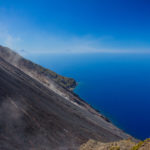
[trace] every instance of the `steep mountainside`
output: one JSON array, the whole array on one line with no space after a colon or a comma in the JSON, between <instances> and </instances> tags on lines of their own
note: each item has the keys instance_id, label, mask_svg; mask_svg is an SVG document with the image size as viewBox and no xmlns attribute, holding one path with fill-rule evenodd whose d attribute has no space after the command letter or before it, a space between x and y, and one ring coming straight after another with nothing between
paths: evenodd
<instances>
[{"instance_id":1,"label":"steep mountainside","mask_svg":"<svg viewBox=\"0 0 150 150\"><path fill-rule=\"evenodd\" d=\"M14 59L10 60L11 56L7 58L6 56L9 49L5 52L5 48L1 47L0 60L0 150L70 150L77 150L80 144L84 143L90 139L99 140L103 142L110 142L123 139L131 137L113 125L104 117L96 111L72 92L65 87L65 88L49 77L49 81L46 77L39 75L38 77L38 68L36 71L32 68L28 69L22 65L16 64L12 61L19 61ZM43 81L45 79L49 82L45 84ZM53 87L48 85L47 84L53 85Z\"/></svg>"},{"instance_id":2,"label":"steep mountainside","mask_svg":"<svg viewBox=\"0 0 150 150\"><path fill-rule=\"evenodd\" d=\"M24 58L15 52L10 49L6 47L0 46L0 56L7 61L17 67L22 70L28 74L32 75L36 78L38 79L46 85L51 86L49 85L51 81L52 80L63 87L69 89L69 90L73 89L76 85L76 83L74 79L65 77L58 74L48 69L44 68L43 67L32 62L31 61Z\"/></svg>"}]
</instances>

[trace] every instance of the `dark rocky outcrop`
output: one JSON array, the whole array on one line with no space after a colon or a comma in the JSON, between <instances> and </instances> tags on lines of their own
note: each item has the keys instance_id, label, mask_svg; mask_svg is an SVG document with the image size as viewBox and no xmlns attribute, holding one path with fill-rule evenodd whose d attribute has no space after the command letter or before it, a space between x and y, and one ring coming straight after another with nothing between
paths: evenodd
<instances>
[{"instance_id":1,"label":"dark rocky outcrop","mask_svg":"<svg viewBox=\"0 0 150 150\"><path fill-rule=\"evenodd\" d=\"M45 79L44 76L38 76L39 72L34 70L36 68L25 69L24 65L15 65L15 59L7 58L5 52L5 48L1 47L0 51L0 150L70 150L77 150L80 144L84 143L90 139L99 140L103 142L110 142L128 138L130 136L126 134L122 131L113 125L104 117L96 111L72 92L66 88L54 81L53 79L49 78L49 80L46 78L47 83L45 84L43 80Z\"/></svg>"}]
</instances>

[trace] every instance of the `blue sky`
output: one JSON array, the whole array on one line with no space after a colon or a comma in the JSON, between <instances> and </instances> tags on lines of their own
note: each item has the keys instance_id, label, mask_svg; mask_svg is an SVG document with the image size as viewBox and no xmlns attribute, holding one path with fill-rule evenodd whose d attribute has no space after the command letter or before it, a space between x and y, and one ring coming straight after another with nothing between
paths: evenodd
<instances>
[{"instance_id":1,"label":"blue sky","mask_svg":"<svg viewBox=\"0 0 150 150\"><path fill-rule=\"evenodd\" d=\"M150 0L12 0L0 0L0 44L7 46L17 51L24 50L31 53L85 53L89 52L124 53L150 53Z\"/></svg>"}]
</instances>

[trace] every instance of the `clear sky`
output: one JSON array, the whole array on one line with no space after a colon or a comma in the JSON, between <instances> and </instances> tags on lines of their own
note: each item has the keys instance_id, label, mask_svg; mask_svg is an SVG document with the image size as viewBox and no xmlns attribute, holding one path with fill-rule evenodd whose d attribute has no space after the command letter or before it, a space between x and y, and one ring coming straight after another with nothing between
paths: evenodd
<instances>
[{"instance_id":1,"label":"clear sky","mask_svg":"<svg viewBox=\"0 0 150 150\"><path fill-rule=\"evenodd\" d=\"M63 53L67 52L76 53L99 52L114 53L150 53L150 0L0 0L0 44L7 46L17 51L24 50L28 52L35 53Z\"/></svg>"}]
</instances>

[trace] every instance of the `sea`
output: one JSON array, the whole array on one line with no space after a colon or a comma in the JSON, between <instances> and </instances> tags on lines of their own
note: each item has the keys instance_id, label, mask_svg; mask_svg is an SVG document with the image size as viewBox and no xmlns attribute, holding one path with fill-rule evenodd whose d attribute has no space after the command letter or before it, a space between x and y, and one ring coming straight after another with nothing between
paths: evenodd
<instances>
[{"instance_id":1,"label":"sea","mask_svg":"<svg viewBox=\"0 0 150 150\"><path fill-rule=\"evenodd\" d=\"M110 120L114 124L126 132L135 137L142 140L150 137L150 54L112 54L106 54L102 53L96 54L83 54L85 53L77 54L64 54L30 54L25 57L35 62L64 76L71 77L77 81L78 85L74 90L79 96L98 110Z\"/></svg>"}]
</instances>

